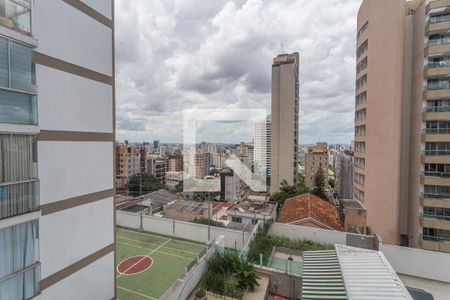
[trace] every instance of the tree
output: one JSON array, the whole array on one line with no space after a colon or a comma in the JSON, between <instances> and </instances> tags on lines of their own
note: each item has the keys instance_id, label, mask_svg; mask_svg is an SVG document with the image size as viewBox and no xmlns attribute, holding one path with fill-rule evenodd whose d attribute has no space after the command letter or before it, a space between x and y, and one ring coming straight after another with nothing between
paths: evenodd
<instances>
[{"instance_id":1,"label":"tree","mask_svg":"<svg viewBox=\"0 0 450 300\"><path fill-rule=\"evenodd\" d=\"M327 195L325 191L325 179L324 174L322 168L319 168L317 172L314 177L314 188L312 192L312 194L313 194L323 199L327 199Z\"/></svg>"},{"instance_id":2,"label":"tree","mask_svg":"<svg viewBox=\"0 0 450 300\"><path fill-rule=\"evenodd\" d=\"M175 191L178 192L183 192L184 184L183 186L183 181L180 181L175 187Z\"/></svg>"},{"instance_id":3,"label":"tree","mask_svg":"<svg viewBox=\"0 0 450 300\"><path fill-rule=\"evenodd\" d=\"M225 227L225 226L222 222L209 219L208 218L200 217L201 218L196 218L190 222L200 224L213 226L218 227Z\"/></svg>"},{"instance_id":4,"label":"tree","mask_svg":"<svg viewBox=\"0 0 450 300\"><path fill-rule=\"evenodd\" d=\"M158 190L162 188L162 186L159 180L155 177L151 175L143 174L137 174L132 176L128 183L128 189L130 193L136 196L140 195L142 190L142 195L143 194L149 193ZM142 183L142 189L141 188L141 181Z\"/></svg>"},{"instance_id":5,"label":"tree","mask_svg":"<svg viewBox=\"0 0 450 300\"><path fill-rule=\"evenodd\" d=\"M304 184L304 180L302 184L300 181L297 185L290 186L285 179L280 184L280 191L272 194L270 198L272 202L274 202L278 203L280 208L284 204L285 200L294 197L298 195L304 194L309 192L309 188L307 188Z\"/></svg>"},{"instance_id":6,"label":"tree","mask_svg":"<svg viewBox=\"0 0 450 300\"><path fill-rule=\"evenodd\" d=\"M330 177L328 181L329 186L334 189L335 187L335 179Z\"/></svg>"},{"instance_id":7,"label":"tree","mask_svg":"<svg viewBox=\"0 0 450 300\"><path fill-rule=\"evenodd\" d=\"M207 192L194 192L193 197L193 199L194 201L203 202L207 200L209 195L208 194Z\"/></svg>"}]
</instances>

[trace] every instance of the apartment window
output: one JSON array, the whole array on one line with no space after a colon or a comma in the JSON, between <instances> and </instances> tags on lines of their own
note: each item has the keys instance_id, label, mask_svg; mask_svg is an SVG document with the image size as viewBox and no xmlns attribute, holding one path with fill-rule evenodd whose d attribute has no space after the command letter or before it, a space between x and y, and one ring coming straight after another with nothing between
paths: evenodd
<instances>
[{"instance_id":1,"label":"apartment window","mask_svg":"<svg viewBox=\"0 0 450 300\"><path fill-rule=\"evenodd\" d=\"M426 142L425 145L425 155L433 156L438 155L450 155L450 142Z\"/></svg>"},{"instance_id":2,"label":"apartment window","mask_svg":"<svg viewBox=\"0 0 450 300\"><path fill-rule=\"evenodd\" d=\"M40 272L38 250L38 221L33 221L1 229L0 232L0 299L29 299L35 296L39 291Z\"/></svg>"},{"instance_id":3,"label":"apartment window","mask_svg":"<svg viewBox=\"0 0 450 300\"><path fill-rule=\"evenodd\" d=\"M427 121L426 126L425 133L432 134L449 134L450 132L450 121Z\"/></svg>"},{"instance_id":4,"label":"apartment window","mask_svg":"<svg viewBox=\"0 0 450 300\"><path fill-rule=\"evenodd\" d=\"M366 136L366 125L362 125L360 126L356 126L355 129L355 136L359 137L363 137Z\"/></svg>"},{"instance_id":5,"label":"apartment window","mask_svg":"<svg viewBox=\"0 0 450 300\"><path fill-rule=\"evenodd\" d=\"M355 142L355 152L365 153L366 151L366 146L365 142Z\"/></svg>"},{"instance_id":6,"label":"apartment window","mask_svg":"<svg viewBox=\"0 0 450 300\"><path fill-rule=\"evenodd\" d=\"M1 25L28 35L31 33L31 5L30 0L0 0L0 25Z\"/></svg>"},{"instance_id":7,"label":"apartment window","mask_svg":"<svg viewBox=\"0 0 450 300\"><path fill-rule=\"evenodd\" d=\"M364 202L364 191L362 191L356 188L354 188L354 197L358 200L362 202Z\"/></svg>"},{"instance_id":8,"label":"apartment window","mask_svg":"<svg viewBox=\"0 0 450 300\"><path fill-rule=\"evenodd\" d=\"M354 163L356 167L361 169L365 169L365 160L366 159L362 158L355 157L354 159Z\"/></svg>"},{"instance_id":9,"label":"apartment window","mask_svg":"<svg viewBox=\"0 0 450 300\"><path fill-rule=\"evenodd\" d=\"M429 198L450 199L450 186L429 185L424 185L424 198Z\"/></svg>"},{"instance_id":10,"label":"apartment window","mask_svg":"<svg viewBox=\"0 0 450 300\"><path fill-rule=\"evenodd\" d=\"M368 40L367 40L363 42L357 50L357 59L359 59L359 57L365 53L368 49Z\"/></svg>"},{"instance_id":11,"label":"apartment window","mask_svg":"<svg viewBox=\"0 0 450 300\"><path fill-rule=\"evenodd\" d=\"M443 35L438 34L430 36L428 42L429 46L435 46L442 45L450 43L450 36L448 35Z\"/></svg>"},{"instance_id":12,"label":"apartment window","mask_svg":"<svg viewBox=\"0 0 450 300\"><path fill-rule=\"evenodd\" d=\"M357 90L363 87L367 84L367 74L364 75L356 81L356 88Z\"/></svg>"},{"instance_id":13,"label":"apartment window","mask_svg":"<svg viewBox=\"0 0 450 300\"><path fill-rule=\"evenodd\" d=\"M424 240L443 241L450 241L450 231L441 229L431 228L424 227L423 230L423 238Z\"/></svg>"},{"instance_id":14,"label":"apartment window","mask_svg":"<svg viewBox=\"0 0 450 300\"><path fill-rule=\"evenodd\" d=\"M437 23L450 21L450 13L438 13L440 14L435 14L431 16L430 17L429 22L432 24Z\"/></svg>"},{"instance_id":15,"label":"apartment window","mask_svg":"<svg viewBox=\"0 0 450 300\"><path fill-rule=\"evenodd\" d=\"M354 181L359 184L363 186L364 186L365 182L365 175L357 173L358 172L354 172Z\"/></svg>"},{"instance_id":16,"label":"apartment window","mask_svg":"<svg viewBox=\"0 0 450 300\"><path fill-rule=\"evenodd\" d=\"M429 57L427 67L430 68L450 67L450 57L448 56L443 56L441 57Z\"/></svg>"},{"instance_id":17,"label":"apartment window","mask_svg":"<svg viewBox=\"0 0 450 300\"><path fill-rule=\"evenodd\" d=\"M445 177L450 177L450 164L444 164L430 163L426 163L425 166L424 175L426 176Z\"/></svg>"},{"instance_id":18,"label":"apartment window","mask_svg":"<svg viewBox=\"0 0 450 300\"><path fill-rule=\"evenodd\" d=\"M361 93L356 96L356 105L358 105L363 104L367 102L367 92L365 91Z\"/></svg>"},{"instance_id":19,"label":"apartment window","mask_svg":"<svg viewBox=\"0 0 450 300\"><path fill-rule=\"evenodd\" d=\"M368 64L368 59L366 56L364 59L357 64L357 74L358 74L362 71L366 69Z\"/></svg>"},{"instance_id":20,"label":"apartment window","mask_svg":"<svg viewBox=\"0 0 450 300\"><path fill-rule=\"evenodd\" d=\"M39 185L37 177L37 164L36 141L36 137L28 135L14 135L0 134L0 219L22 214L36 210L39 205Z\"/></svg>"},{"instance_id":21,"label":"apartment window","mask_svg":"<svg viewBox=\"0 0 450 300\"><path fill-rule=\"evenodd\" d=\"M232 216L232 222L237 223L242 223L242 219L243 218L239 217Z\"/></svg>"},{"instance_id":22,"label":"apartment window","mask_svg":"<svg viewBox=\"0 0 450 300\"><path fill-rule=\"evenodd\" d=\"M364 109L357 110L355 114L355 121L359 121L364 120L366 119L366 115L367 111L366 108L362 108Z\"/></svg>"},{"instance_id":23,"label":"apartment window","mask_svg":"<svg viewBox=\"0 0 450 300\"><path fill-rule=\"evenodd\" d=\"M423 209L423 214L425 217L432 218L440 219L445 220L450 220L450 208L429 207L427 207L426 205Z\"/></svg>"},{"instance_id":24,"label":"apartment window","mask_svg":"<svg viewBox=\"0 0 450 300\"><path fill-rule=\"evenodd\" d=\"M441 99L439 100L428 100L424 109L425 112L450 112L450 100L448 99Z\"/></svg>"},{"instance_id":25,"label":"apartment window","mask_svg":"<svg viewBox=\"0 0 450 300\"><path fill-rule=\"evenodd\" d=\"M34 58L33 49L19 43L0 37L0 122L5 123L37 125L37 107L35 91Z\"/></svg>"},{"instance_id":26,"label":"apartment window","mask_svg":"<svg viewBox=\"0 0 450 300\"><path fill-rule=\"evenodd\" d=\"M368 21L366 21L363 26L359 29L357 35L357 40L360 36L360 35L366 31L367 31L368 27Z\"/></svg>"}]
</instances>

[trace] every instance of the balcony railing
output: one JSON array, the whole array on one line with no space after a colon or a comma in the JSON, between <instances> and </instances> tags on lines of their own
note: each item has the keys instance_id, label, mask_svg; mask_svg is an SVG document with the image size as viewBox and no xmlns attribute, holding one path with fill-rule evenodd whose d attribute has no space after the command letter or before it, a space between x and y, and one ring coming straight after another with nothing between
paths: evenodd
<instances>
[{"instance_id":1,"label":"balcony railing","mask_svg":"<svg viewBox=\"0 0 450 300\"><path fill-rule=\"evenodd\" d=\"M424 212L423 216L424 218L429 219L441 221L450 221L450 216L441 216L425 214Z\"/></svg>"},{"instance_id":2,"label":"balcony railing","mask_svg":"<svg viewBox=\"0 0 450 300\"><path fill-rule=\"evenodd\" d=\"M450 87L450 83L447 81L440 81L442 82L434 83L429 83L426 85L426 89L431 90L449 89Z\"/></svg>"},{"instance_id":3,"label":"balcony railing","mask_svg":"<svg viewBox=\"0 0 450 300\"><path fill-rule=\"evenodd\" d=\"M450 150L422 150L422 154L426 155L427 156L449 156L450 154Z\"/></svg>"},{"instance_id":4,"label":"balcony railing","mask_svg":"<svg viewBox=\"0 0 450 300\"><path fill-rule=\"evenodd\" d=\"M450 200L450 194L446 193L431 193L423 192L425 193L421 193L421 195L423 198L432 199L446 199Z\"/></svg>"},{"instance_id":5,"label":"balcony railing","mask_svg":"<svg viewBox=\"0 0 450 300\"><path fill-rule=\"evenodd\" d=\"M0 25L7 27L25 34L30 35L31 33L31 7L30 0L18 0L14 1L10 0L5 0L0 2Z\"/></svg>"},{"instance_id":6,"label":"balcony railing","mask_svg":"<svg viewBox=\"0 0 450 300\"><path fill-rule=\"evenodd\" d=\"M0 290L11 288L11 286L15 287L14 292L11 299L30 299L37 295L40 291L40 283L41 277L40 262L36 262L22 270L15 272L4 277L0 278Z\"/></svg>"},{"instance_id":7,"label":"balcony railing","mask_svg":"<svg viewBox=\"0 0 450 300\"><path fill-rule=\"evenodd\" d=\"M427 67L430 68L435 68L450 67L450 60L444 60L446 61L432 62L428 62Z\"/></svg>"},{"instance_id":8,"label":"balcony railing","mask_svg":"<svg viewBox=\"0 0 450 300\"><path fill-rule=\"evenodd\" d=\"M450 37L444 37L442 38L429 40L428 43L429 46L436 46L448 44L450 43Z\"/></svg>"},{"instance_id":9,"label":"balcony railing","mask_svg":"<svg viewBox=\"0 0 450 300\"><path fill-rule=\"evenodd\" d=\"M439 23L444 22L450 21L450 15L443 15L441 16L434 16L430 17L429 22L431 24Z\"/></svg>"},{"instance_id":10,"label":"balcony railing","mask_svg":"<svg viewBox=\"0 0 450 300\"><path fill-rule=\"evenodd\" d=\"M29 181L16 183L4 183L0 184L0 219L11 217L17 215L28 213L34 211L38 208L39 204L39 182L36 178L36 180Z\"/></svg>"},{"instance_id":11,"label":"balcony railing","mask_svg":"<svg viewBox=\"0 0 450 300\"><path fill-rule=\"evenodd\" d=\"M423 133L426 134L450 134L450 128L425 128L427 129L423 129Z\"/></svg>"},{"instance_id":12,"label":"balcony railing","mask_svg":"<svg viewBox=\"0 0 450 300\"><path fill-rule=\"evenodd\" d=\"M450 112L450 106L426 106L428 107L424 107L423 110L425 112Z\"/></svg>"},{"instance_id":13,"label":"balcony railing","mask_svg":"<svg viewBox=\"0 0 450 300\"><path fill-rule=\"evenodd\" d=\"M422 174L423 176L438 177L443 177L450 178L450 173L446 172L427 171L423 171Z\"/></svg>"},{"instance_id":14,"label":"balcony railing","mask_svg":"<svg viewBox=\"0 0 450 300\"><path fill-rule=\"evenodd\" d=\"M422 235L422 239L425 240L435 241L440 242L450 242L450 237L431 236L427 235Z\"/></svg>"}]
</instances>

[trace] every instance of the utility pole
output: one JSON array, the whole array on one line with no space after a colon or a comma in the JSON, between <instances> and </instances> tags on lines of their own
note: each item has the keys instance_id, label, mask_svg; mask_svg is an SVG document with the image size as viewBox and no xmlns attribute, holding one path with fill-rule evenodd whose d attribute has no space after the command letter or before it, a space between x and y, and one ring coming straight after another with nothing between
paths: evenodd
<instances>
[{"instance_id":1,"label":"utility pole","mask_svg":"<svg viewBox=\"0 0 450 300\"><path fill-rule=\"evenodd\" d=\"M210 202L211 198L210 200L211 193L209 191L208 194L208 240L209 242L211 238L210 237L210 227L211 215L210 206Z\"/></svg>"}]
</instances>

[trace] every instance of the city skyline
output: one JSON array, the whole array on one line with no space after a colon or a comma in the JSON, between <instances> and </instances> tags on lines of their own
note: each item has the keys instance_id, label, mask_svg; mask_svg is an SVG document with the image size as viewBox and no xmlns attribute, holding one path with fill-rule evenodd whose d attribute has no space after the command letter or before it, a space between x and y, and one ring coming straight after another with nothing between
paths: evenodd
<instances>
[{"instance_id":1,"label":"city skyline","mask_svg":"<svg viewBox=\"0 0 450 300\"><path fill-rule=\"evenodd\" d=\"M117 139L135 141L158 139L167 142L182 142L181 127L182 109L195 107L202 108L265 108L270 113L270 96L271 58L280 53L300 52L300 109L299 144L312 144L318 141L350 144L353 137L353 103L355 66L356 14L360 1L346 0L335 0L324 8L319 1L291 1L287 2L273 1L244 0L240 1L218 1L201 5L193 3L158 1L133 4L123 1L117 3L116 57L117 67ZM217 139L209 142L222 142L224 137L230 137L227 142L237 143L248 140L252 129L251 125L248 129L233 128L209 133ZM316 18L308 18L313 13Z\"/></svg>"}]
</instances>

